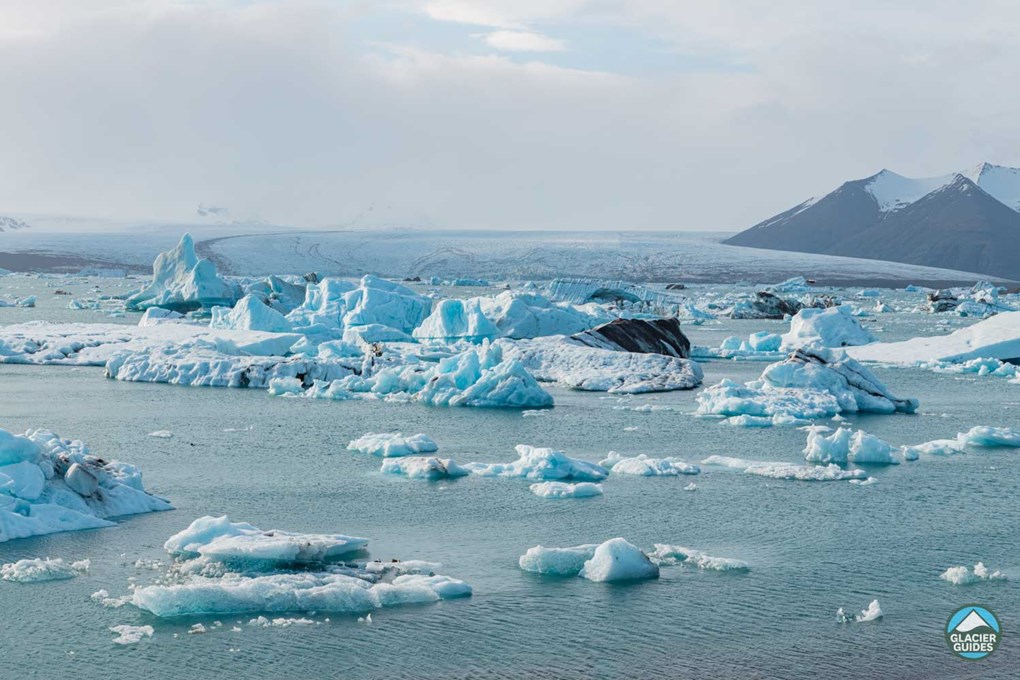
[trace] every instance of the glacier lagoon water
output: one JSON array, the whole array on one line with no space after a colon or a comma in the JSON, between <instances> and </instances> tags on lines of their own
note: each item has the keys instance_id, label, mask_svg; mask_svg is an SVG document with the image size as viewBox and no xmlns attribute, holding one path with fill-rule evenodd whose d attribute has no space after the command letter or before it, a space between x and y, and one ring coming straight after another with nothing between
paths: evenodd
<instances>
[{"instance_id":1,"label":"glacier lagoon water","mask_svg":"<svg viewBox=\"0 0 1020 680\"><path fill-rule=\"evenodd\" d=\"M551 501L531 495L526 480L474 478L428 483L380 475L379 460L344 450L348 441L368 431L426 432L456 461L511 461L515 443L549 446L595 461L611 449L626 454L675 455L694 463L711 454L801 463L804 434L794 429L748 430L690 416L697 391L625 398L552 389L557 407L533 418L512 411L430 408L419 405L273 398L261 391L124 383L103 379L102 369L0 365L0 426L13 431L40 426L88 442L95 452L140 465L149 489L174 501L177 511L121 519L114 528L0 543L0 561L45 556L92 560L91 573L71 580L30 585L1 582L0 677L157 678L348 677L356 678L595 677L1017 677L1020 647L1010 622L1020 620L1020 592L1014 580L955 587L937 577L946 567L982 561L1020 580L1018 451L1000 448L869 471L879 482L865 486L772 480L708 466L695 478L609 478L601 498ZM266 629L246 626L250 615L161 620L132 608L105 609L88 598L102 587L119 596L154 573L134 566L138 559L164 559L162 541L201 514L223 514L264 527L310 532L339 531L369 537L372 558L431 559L475 588L471 599L375 612L372 625L335 613L321 625ZM936 374L912 369L877 369L896 394L920 397L918 416L853 416L852 424L899 445L950 436L978 424L1020 427L1020 386L998 378ZM748 573L723 573L666 567L660 580L620 586L520 572L516 558L532 545L563 546L606 540L617 535L647 549L656 542L684 545L751 563ZM997 653L977 664L954 659L943 640L943 625L954 609L971 601L985 604L1004 621L1005 638ZM730 322L690 329L695 344L717 344L722 336L785 328L781 322ZM724 361L705 363L706 385L728 376L743 381L757 377L764 364ZM880 322L894 337L933 331L931 317L889 315ZM861 609L877 597L886 616L879 623L837 624L836 608ZM113 645L109 625L153 625L155 636L127 648ZM205 634L186 634L192 623L226 624ZM666 405L674 410L638 413L619 406ZM172 430L172 439L152 439L147 432Z\"/></svg>"}]
</instances>

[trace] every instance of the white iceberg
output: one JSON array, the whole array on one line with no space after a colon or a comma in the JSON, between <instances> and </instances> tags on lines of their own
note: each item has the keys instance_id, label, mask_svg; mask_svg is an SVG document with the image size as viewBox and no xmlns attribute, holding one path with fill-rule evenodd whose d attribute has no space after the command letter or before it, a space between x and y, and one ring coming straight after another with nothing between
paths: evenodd
<instances>
[{"instance_id":1,"label":"white iceberg","mask_svg":"<svg viewBox=\"0 0 1020 680\"><path fill-rule=\"evenodd\" d=\"M606 458L600 461L600 465L610 470L613 475L662 476L695 475L700 473L700 468L696 465L689 464L675 457L652 458L644 454L631 457L624 457L615 452L609 452Z\"/></svg>"},{"instance_id":2,"label":"white iceberg","mask_svg":"<svg viewBox=\"0 0 1020 680\"><path fill-rule=\"evenodd\" d=\"M827 481L862 480L867 478L867 473L860 469L844 470L835 464L821 465L804 465L775 461L757 461L723 456L713 455L701 461L702 465L712 465L738 469L748 474L778 479L802 481Z\"/></svg>"},{"instance_id":3,"label":"white iceberg","mask_svg":"<svg viewBox=\"0 0 1020 680\"><path fill-rule=\"evenodd\" d=\"M837 621L841 623L874 621L882 618L883 614L881 608L877 599L870 602L868 608L855 615L846 612L841 607L837 610L836 615Z\"/></svg>"},{"instance_id":4,"label":"white iceberg","mask_svg":"<svg viewBox=\"0 0 1020 680\"><path fill-rule=\"evenodd\" d=\"M518 444L515 448L519 455L519 459L510 463L487 463L471 462L464 465L472 474L483 476L515 477L537 480L567 480L596 482L601 481L608 476L608 470L602 466L591 462L569 457L564 452L546 448L540 448Z\"/></svg>"},{"instance_id":5,"label":"white iceberg","mask_svg":"<svg viewBox=\"0 0 1020 680\"><path fill-rule=\"evenodd\" d=\"M806 460L815 463L845 465L849 463L878 465L885 464L899 464L899 460L893 455L894 449L891 445L877 437L859 430L853 433L849 428L840 427L830 435L826 436L829 428L815 426L808 428L807 443L804 451Z\"/></svg>"},{"instance_id":6,"label":"white iceberg","mask_svg":"<svg viewBox=\"0 0 1020 680\"><path fill-rule=\"evenodd\" d=\"M371 275L365 275L357 285L340 279L328 278L307 287L305 302L288 314L287 319L295 329L305 333L339 331L345 328L375 324L392 328L408 334L421 324L430 313L431 301L406 287Z\"/></svg>"},{"instance_id":7,"label":"white iceberg","mask_svg":"<svg viewBox=\"0 0 1020 680\"><path fill-rule=\"evenodd\" d=\"M33 559L23 559L16 562L0 565L0 579L17 582L28 583L70 579L88 571L90 564L89 560L82 560L66 563L62 559L37 558Z\"/></svg>"},{"instance_id":8,"label":"white iceberg","mask_svg":"<svg viewBox=\"0 0 1020 680\"><path fill-rule=\"evenodd\" d=\"M530 484L531 492L543 498L559 499L564 498L584 498L603 495L603 485L589 482L569 483L552 481Z\"/></svg>"},{"instance_id":9,"label":"white iceberg","mask_svg":"<svg viewBox=\"0 0 1020 680\"><path fill-rule=\"evenodd\" d=\"M451 459L445 459L432 456L409 456L411 457L393 458L384 460L381 467L381 473L402 475L412 479L419 479L434 480L461 477L469 475L470 471L458 465Z\"/></svg>"},{"instance_id":10,"label":"white iceberg","mask_svg":"<svg viewBox=\"0 0 1020 680\"><path fill-rule=\"evenodd\" d=\"M528 549L526 553L519 558L519 565L522 570L546 575L567 576L575 576L579 574L585 563L593 557L599 544L586 544L567 548L546 548L540 545Z\"/></svg>"},{"instance_id":11,"label":"white iceberg","mask_svg":"<svg viewBox=\"0 0 1020 680\"><path fill-rule=\"evenodd\" d=\"M113 526L107 519L118 516L172 509L168 502L144 491L141 472L134 466L116 461L106 461L92 454L82 442L61 439L55 434L42 430L29 431L23 435L15 435L0 429L0 541L59 532Z\"/></svg>"},{"instance_id":12,"label":"white iceberg","mask_svg":"<svg viewBox=\"0 0 1020 680\"><path fill-rule=\"evenodd\" d=\"M618 351L584 345L561 335L505 345L507 355L515 358L539 380L559 383L572 389L627 394L692 389L700 385L703 377L702 369L696 362L674 356Z\"/></svg>"},{"instance_id":13,"label":"white iceberg","mask_svg":"<svg viewBox=\"0 0 1020 680\"><path fill-rule=\"evenodd\" d=\"M982 581L999 581L1007 579L1006 575L998 570L992 571L987 568L981 561L974 565L973 571L966 566L951 567L941 574L940 578L949 582L955 585L967 585Z\"/></svg>"},{"instance_id":14,"label":"white iceberg","mask_svg":"<svg viewBox=\"0 0 1020 680\"><path fill-rule=\"evenodd\" d=\"M588 580L600 582L618 582L659 578L659 568L645 553L622 538L614 538L598 546L589 560L584 563L578 575Z\"/></svg>"},{"instance_id":15,"label":"white iceberg","mask_svg":"<svg viewBox=\"0 0 1020 680\"><path fill-rule=\"evenodd\" d=\"M612 318L594 304L579 306L564 302L555 303L538 294L513 291L504 291L493 297L479 297L472 300L478 304L482 312L497 328L501 336L513 339L523 339L557 335L572 335L608 321Z\"/></svg>"},{"instance_id":16,"label":"white iceberg","mask_svg":"<svg viewBox=\"0 0 1020 680\"><path fill-rule=\"evenodd\" d=\"M227 516L215 517L205 516L193 521L189 527L169 538L163 546L166 551L175 555L199 555L223 562L248 561L288 564L318 562L334 560L357 553L367 547L368 539L337 534L298 534L277 530L264 531L246 523L232 523Z\"/></svg>"},{"instance_id":17,"label":"white iceberg","mask_svg":"<svg viewBox=\"0 0 1020 680\"><path fill-rule=\"evenodd\" d=\"M158 254L153 265L153 277L151 282L126 300L127 309L140 310L155 307L186 311L215 306L230 306L239 298L239 290L218 276L215 265L209 260L198 258L195 252L193 238L188 234L184 234L175 249Z\"/></svg>"},{"instance_id":18,"label":"white iceberg","mask_svg":"<svg viewBox=\"0 0 1020 680\"><path fill-rule=\"evenodd\" d=\"M438 451L438 445L429 437L422 433L407 437L399 433L368 433L349 443L347 449L382 457L414 456Z\"/></svg>"},{"instance_id":19,"label":"white iceberg","mask_svg":"<svg viewBox=\"0 0 1020 680\"><path fill-rule=\"evenodd\" d=\"M649 554L649 558L660 566L686 565L706 570L727 571L748 571L750 567L747 562L736 559L712 556L702 551L675 545L661 544L655 544L653 552Z\"/></svg>"},{"instance_id":20,"label":"white iceberg","mask_svg":"<svg viewBox=\"0 0 1020 680\"><path fill-rule=\"evenodd\" d=\"M151 637L154 633L154 628L150 625L137 626L127 625L117 625L109 628L110 631L118 634L118 637L113 639L113 643L123 645L135 644L141 641L145 637Z\"/></svg>"},{"instance_id":21,"label":"white iceberg","mask_svg":"<svg viewBox=\"0 0 1020 680\"><path fill-rule=\"evenodd\" d=\"M870 332L863 328L847 304L822 309L816 308L806 308L799 311L791 320L790 331L782 336L782 350L789 351L805 347L842 347L864 345L875 342L876 338Z\"/></svg>"},{"instance_id":22,"label":"white iceberg","mask_svg":"<svg viewBox=\"0 0 1020 680\"><path fill-rule=\"evenodd\" d=\"M847 350L850 355L861 361L908 365L922 364L934 361L941 362L958 363L981 358L992 358L1004 361L1020 360L1020 312L1006 312L945 335L928 337L919 337L900 342L872 344Z\"/></svg>"},{"instance_id":23,"label":"white iceberg","mask_svg":"<svg viewBox=\"0 0 1020 680\"><path fill-rule=\"evenodd\" d=\"M216 329L239 330L252 330L285 333L294 330L284 315L253 295L244 295L233 308L223 307L213 307L210 328Z\"/></svg>"}]
</instances>

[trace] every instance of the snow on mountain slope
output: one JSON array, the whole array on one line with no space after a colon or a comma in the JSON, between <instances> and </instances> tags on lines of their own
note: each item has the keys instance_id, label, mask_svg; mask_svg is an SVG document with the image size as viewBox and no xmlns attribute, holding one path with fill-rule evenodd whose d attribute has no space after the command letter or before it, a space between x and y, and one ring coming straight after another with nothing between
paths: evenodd
<instances>
[{"instance_id":1,"label":"snow on mountain slope","mask_svg":"<svg viewBox=\"0 0 1020 680\"><path fill-rule=\"evenodd\" d=\"M955 174L924 178L909 178L884 169L871 178L865 186L865 190L872 195L878 204L879 208L882 213L893 211L911 204L929 193L950 183L954 179Z\"/></svg>"},{"instance_id":2,"label":"snow on mountain slope","mask_svg":"<svg viewBox=\"0 0 1020 680\"><path fill-rule=\"evenodd\" d=\"M1014 210L1020 211L1020 169L994 165L987 163L982 163L967 171L961 173L993 197Z\"/></svg>"}]
</instances>

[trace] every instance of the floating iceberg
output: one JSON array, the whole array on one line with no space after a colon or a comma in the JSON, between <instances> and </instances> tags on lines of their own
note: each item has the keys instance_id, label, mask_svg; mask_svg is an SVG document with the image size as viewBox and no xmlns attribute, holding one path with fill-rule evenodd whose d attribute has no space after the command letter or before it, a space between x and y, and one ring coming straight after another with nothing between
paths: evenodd
<instances>
[{"instance_id":1,"label":"floating iceberg","mask_svg":"<svg viewBox=\"0 0 1020 680\"><path fill-rule=\"evenodd\" d=\"M398 563L341 564L331 561L338 557L351 555L351 549L362 549L367 541L338 535L316 535L261 531L249 524L229 522L226 518L203 517L167 541L166 549L178 557L166 576L158 583L135 588L131 596L131 603L162 618L202 614L228 614L320 611L365 614L377 608L430 602L472 595L470 586L459 580Z\"/></svg>"},{"instance_id":2,"label":"floating iceberg","mask_svg":"<svg viewBox=\"0 0 1020 680\"><path fill-rule=\"evenodd\" d=\"M500 335L500 330L483 313L478 302L467 302L457 299L444 299L437 304L430 315L412 333L413 337L422 340L452 341L463 340L474 342L494 339Z\"/></svg>"},{"instance_id":3,"label":"floating iceberg","mask_svg":"<svg viewBox=\"0 0 1020 680\"><path fill-rule=\"evenodd\" d=\"M940 574L940 578L949 582L955 585L966 585L982 581L991 581L1006 580L1007 576L998 570L990 571L982 562L978 562L972 570L965 566L952 567Z\"/></svg>"},{"instance_id":4,"label":"floating iceberg","mask_svg":"<svg viewBox=\"0 0 1020 680\"><path fill-rule=\"evenodd\" d=\"M239 298L239 290L218 276L215 265L209 260L198 258L195 252L193 238L188 234L184 234L175 249L158 254L153 265L153 277L151 282L126 300L126 307L132 310L143 310L150 307L160 307L181 311L188 311L215 306L230 306Z\"/></svg>"},{"instance_id":5,"label":"floating iceberg","mask_svg":"<svg viewBox=\"0 0 1020 680\"><path fill-rule=\"evenodd\" d=\"M392 328L409 334L425 320L431 309L431 301L406 287L371 275L365 275L357 286L350 282L330 277L307 287L305 302L286 316L295 329L305 333L340 331L346 328L376 324Z\"/></svg>"},{"instance_id":6,"label":"floating iceberg","mask_svg":"<svg viewBox=\"0 0 1020 680\"><path fill-rule=\"evenodd\" d=\"M88 571L91 562L86 559L67 564L62 559L36 558L34 559L23 559L16 562L0 565L0 579L24 583L29 583L69 579Z\"/></svg>"},{"instance_id":7,"label":"floating iceberg","mask_svg":"<svg viewBox=\"0 0 1020 680\"><path fill-rule=\"evenodd\" d=\"M867 475L862 469L844 470L835 464L823 465L803 465L783 462L759 461L714 455L701 461L702 465L713 465L739 469L748 474L778 479L802 481L839 481L859 479L866 479Z\"/></svg>"},{"instance_id":8,"label":"floating iceberg","mask_svg":"<svg viewBox=\"0 0 1020 680\"><path fill-rule=\"evenodd\" d=\"M412 479L436 480L440 479L461 477L470 474L469 470L458 465L451 459L443 459L433 456L410 456L412 457L395 458L384 460L381 467L381 473L402 475Z\"/></svg>"},{"instance_id":9,"label":"floating iceberg","mask_svg":"<svg viewBox=\"0 0 1020 680\"><path fill-rule=\"evenodd\" d=\"M411 436L405 437L400 433L368 433L348 444L347 449L377 456L386 457L413 456L438 451L438 445L429 437L422 433Z\"/></svg>"},{"instance_id":10,"label":"floating iceberg","mask_svg":"<svg viewBox=\"0 0 1020 680\"><path fill-rule=\"evenodd\" d=\"M538 294L513 291L505 291L495 296L474 298L471 302L476 302L485 316L495 324L501 336L513 339L535 338L553 335L569 335L583 331L610 320L610 316L593 304L578 306L565 302L555 303Z\"/></svg>"},{"instance_id":11,"label":"floating iceberg","mask_svg":"<svg viewBox=\"0 0 1020 680\"><path fill-rule=\"evenodd\" d=\"M484 343L481 348L440 360L436 366L423 375L424 384L415 394L416 399L432 405L491 407L536 408L553 406L553 399L537 382L521 362L512 357L504 359L501 345Z\"/></svg>"},{"instance_id":12,"label":"floating iceberg","mask_svg":"<svg viewBox=\"0 0 1020 680\"><path fill-rule=\"evenodd\" d=\"M483 476L516 477L537 480L569 480L595 482L601 481L608 476L608 470L602 466L595 463L569 457L564 452L546 448L538 448L526 445L517 445L515 448L519 455L519 459L510 463L485 463L471 462L462 466L473 474Z\"/></svg>"},{"instance_id":13,"label":"floating iceberg","mask_svg":"<svg viewBox=\"0 0 1020 680\"><path fill-rule=\"evenodd\" d=\"M660 566L686 565L706 570L729 571L746 571L750 569L747 562L736 559L712 556L701 551L679 546L663 544L655 544L653 552L649 554L649 558Z\"/></svg>"},{"instance_id":14,"label":"floating iceberg","mask_svg":"<svg viewBox=\"0 0 1020 680\"><path fill-rule=\"evenodd\" d=\"M877 599L870 602L868 608L856 615L845 612L843 608L838 609L836 615L837 621L841 623L858 622L867 622L877 620L882 618L883 614Z\"/></svg>"},{"instance_id":15,"label":"floating iceberg","mask_svg":"<svg viewBox=\"0 0 1020 680\"><path fill-rule=\"evenodd\" d=\"M792 319L790 331L782 336L782 350L789 351L804 347L841 347L863 345L875 342L876 338L861 326L859 321L853 316L851 309L847 304L824 309L808 308L800 310Z\"/></svg>"},{"instance_id":16,"label":"floating iceberg","mask_svg":"<svg viewBox=\"0 0 1020 680\"><path fill-rule=\"evenodd\" d=\"M185 315L175 311L158 307L148 307L139 320L138 325L142 327L158 325L162 323L176 323L186 319Z\"/></svg>"},{"instance_id":17,"label":"floating iceberg","mask_svg":"<svg viewBox=\"0 0 1020 680\"><path fill-rule=\"evenodd\" d=\"M249 561L287 564L323 562L337 559L357 553L367 547L368 539L342 535L298 534L277 530L263 531L247 523L232 523L227 516L215 517L205 516L195 520L188 528L169 538L163 547L170 554L190 556L199 555L221 562L244 562Z\"/></svg>"},{"instance_id":18,"label":"floating iceberg","mask_svg":"<svg viewBox=\"0 0 1020 680\"><path fill-rule=\"evenodd\" d=\"M891 445L875 436L859 430L854 432L847 428L840 427L829 436L825 435L829 428L815 426L808 429L807 442L804 452L807 461L815 463L845 465L849 463L878 465L887 464L899 464L899 460L892 454L894 450Z\"/></svg>"},{"instance_id":19,"label":"floating iceberg","mask_svg":"<svg viewBox=\"0 0 1020 680\"><path fill-rule=\"evenodd\" d=\"M63 440L51 432L36 430L18 436L0 429L0 541L58 532L113 526L106 518L171 509L169 502L144 492L141 472L133 466L116 461L108 462L92 454L82 442Z\"/></svg>"},{"instance_id":20,"label":"floating iceberg","mask_svg":"<svg viewBox=\"0 0 1020 680\"><path fill-rule=\"evenodd\" d=\"M587 544L578 546L565 548L546 548L540 545L528 549L526 553L519 558L519 565L522 570L546 575L567 576L575 576L579 574L585 563L593 557L599 544Z\"/></svg>"},{"instance_id":21,"label":"floating iceberg","mask_svg":"<svg viewBox=\"0 0 1020 680\"><path fill-rule=\"evenodd\" d=\"M243 330L251 330L284 333L292 331L291 325L283 314L268 305L260 299L252 295L246 295L240 299L233 308L221 307L213 307L210 327L214 329Z\"/></svg>"},{"instance_id":22,"label":"floating iceberg","mask_svg":"<svg viewBox=\"0 0 1020 680\"><path fill-rule=\"evenodd\" d=\"M588 580L600 582L618 582L659 578L659 568L644 552L622 538L614 538L598 546L589 560L584 563L578 575Z\"/></svg>"},{"instance_id":23,"label":"floating iceberg","mask_svg":"<svg viewBox=\"0 0 1020 680\"><path fill-rule=\"evenodd\" d=\"M1006 312L955 331L947 335L915 338L901 342L887 343L877 343L847 350L850 355L859 360L904 365L926 364L932 361L958 363L981 358L991 358L1007 361L1020 360L1020 312Z\"/></svg>"},{"instance_id":24,"label":"floating iceberg","mask_svg":"<svg viewBox=\"0 0 1020 680\"><path fill-rule=\"evenodd\" d=\"M700 468L696 465L689 464L675 457L651 458L644 454L632 457L623 457L615 452L610 452L604 460L600 461L600 465L610 470L615 475L662 476L695 475L700 473Z\"/></svg>"},{"instance_id":25,"label":"floating iceberg","mask_svg":"<svg viewBox=\"0 0 1020 680\"><path fill-rule=\"evenodd\" d=\"M871 371L854 360L830 350L812 348L796 350L787 360L769 365L758 380L741 385L727 378L698 395L698 414L707 415L772 417L778 415L809 419L828 418L843 412L914 413L918 404L915 399L901 399L893 396Z\"/></svg>"},{"instance_id":26,"label":"floating iceberg","mask_svg":"<svg viewBox=\"0 0 1020 680\"><path fill-rule=\"evenodd\" d=\"M918 454L941 455L951 455L965 452L967 446L982 448L1020 448L1020 430L1004 427L975 426L966 432L960 433L953 439L939 439L911 446L903 447L904 454L916 458Z\"/></svg>"},{"instance_id":27,"label":"floating iceberg","mask_svg":"<svg viewBox=\"0 0 1020 680\"><path fill-rule=\"evenodd\" d=\"M603 495L603 486L599 484L589 482L569 483L550 481L532 484L529 489L537 496L556 499L565 498L583 498Z\"/></svg>"},{"instance_id":28,"label":"floating iceberg","mask_svg":"<svg viewBox=\"0 0 1020 680\"><path fill-rule=\"evenodd\" d=\"M703 377L702 369L696 362L672 356L617 351L587 346L563 337L551 337L506 344L507 355L517 358L538 380L559 383L573 389L627 394L692 389L700 385Z\"/></svg>"},{"instance_id":29,"label":"floating iceberg","mask_svg":"<svg viewBox=\"0 0 1020 680\"><path fill-rule=\"evenodd\" d=\"M141 641L145 637L151 637L154 633L154 628L150 625L137 626L127 625L119 625L108 628L119 635L113 639L113 643L123 645L135 644Z\"/></svg>"}]
</instances>

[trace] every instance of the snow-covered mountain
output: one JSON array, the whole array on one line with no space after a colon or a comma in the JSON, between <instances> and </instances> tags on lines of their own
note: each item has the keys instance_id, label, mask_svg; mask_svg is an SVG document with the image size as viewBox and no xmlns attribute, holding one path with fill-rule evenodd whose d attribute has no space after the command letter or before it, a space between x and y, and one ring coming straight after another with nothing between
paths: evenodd
<instances>
[{"instance_id":1,"label":"snow-covered mountain","mask_svg":"<svg viewBox=\"0 0 1020 680\"><path fill-rule=\"evenodd\" d=\"M31 225L21 220L11 217L0 215L0 232L29 228Z\"/></svg>"},{"instance_id":2,"label":"snow-covered mountain","mask_svg":"<svg viewBox=\"0 0 1020 680\"><path fill-rule=\"evenodd\" d=\"M910 178L885 170L864 179L849 181L825 196L810 199L725 241L732 245L869 258L981 272L1008 279L1020 279L1020 169L982 163L965 171L929 178Z\"/></svg>"}]
</instances>

